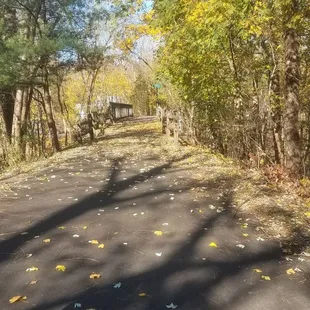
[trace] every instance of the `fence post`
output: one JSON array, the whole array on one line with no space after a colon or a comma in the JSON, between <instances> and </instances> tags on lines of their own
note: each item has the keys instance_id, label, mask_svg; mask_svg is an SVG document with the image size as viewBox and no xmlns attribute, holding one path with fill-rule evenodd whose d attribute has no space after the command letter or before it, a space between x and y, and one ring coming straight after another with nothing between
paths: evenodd
<instances>
[{"instance_id":1,"label":"fence post","mask_svg":"<svg viewBox=\"0 0 310 310\"><path fill-rule=\"evenodd\" d=\"M166 135L169 137L171 133L170 132L170 122L169 115L170 117L169 112L167 112L166 115Z\"/></svg>"},{"instance_id":2,"label":"fence post","mask_svg":"<svg viewBox=\"0 0 310 310\"><path fill-rule=\"evenodd\" d=\"M178 120L176 116L174 119L174 143L178 145L179 139L179 135Z\"/></svg>"}]
</instances>

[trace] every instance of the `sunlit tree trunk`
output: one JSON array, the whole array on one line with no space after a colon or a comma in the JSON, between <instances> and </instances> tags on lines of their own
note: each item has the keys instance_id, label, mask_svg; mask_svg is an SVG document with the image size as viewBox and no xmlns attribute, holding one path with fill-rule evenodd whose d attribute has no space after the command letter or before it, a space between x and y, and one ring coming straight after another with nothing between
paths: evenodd
<instances>
[{"instance_id":1,"label":"sunlit tree trunk","mask_svg":"<svg viewBox=\"0 0 310 310\"><path fill-rule=\"evenodd\" d=\"M53 114L52 105L52 101L51 97L48 83L46 78L46 82L43 87L44 91L44 102L47 120L49 130L52 140L53 148L56 152L60 151L60 146L58 138L57 130L56 125Z\"/></svg>"},{"instance_id":2,"label":"sunlit tree trunk","mask_svg":"<svg viewBox=\"0 0 310 310\"><path fill-rule=\"evenodd\" d=\"M285 102L284 125L285 158L285 164L286 166L292 174L299 174L301 171L301 144L299 132L299 112L300 108L299 95L300 62L299 51L299 38L295 29L288 29L285 34Z\"/></svg>"},{"instance_id":3,"label":"sunlit tree trunk","mask_svg":"<svg viewBox=\"0 0 310 310\"><path fill-rule=\"evenodd\" d=\"M282 124L282 117L281 98L280 75L279 69L278 68L278 64L276 64L276 68L274 73L271 79L271 88L272 92L271 97L271 115L273 123L273 134L274 144L275 160L277 164L283 164L283 150L282 129L283 131Z\"/></svg>"},{"instance_id":4,"label":"sunlit tree trunk","mask_svg":"<svg viewBox=\"0 0 310 310\"><path fill-rule=\"evenodd\" d=\"M21 128L22 128L21 124L22 110L23 106L24 90L20 89L19 88L16 92L15 96L14 109L13 115L12 134L12 141L15 148L18 153L21 153L21 143L22 133Z\"/></svg>"}]
</instances>

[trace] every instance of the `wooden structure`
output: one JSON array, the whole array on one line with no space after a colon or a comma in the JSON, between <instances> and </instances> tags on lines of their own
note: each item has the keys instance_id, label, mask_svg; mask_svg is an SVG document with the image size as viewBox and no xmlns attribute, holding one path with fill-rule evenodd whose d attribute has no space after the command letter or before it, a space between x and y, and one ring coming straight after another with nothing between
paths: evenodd
<instances>
[{"instance_id":1,"label":"wooden structure","mask_svg":"<svg viewBox=\"0 0 310 310\"><path fill-rule=\"evenodd\" d=\"M96 137L104 134L104 130L108 125L108 124L120 119L133 116L133 106L129 104L110 102L106 109L99 112L92 112L87 114L87 118L80 120L77 124L76 134L74 136L76 140L80 143L82 143L82 137L89 133L91 141Z\"/></svg>"},{"instance_id":2,"label":"wooden structure","mask_svg":"<svg viewBox=\"0 0 310 310\"><path fill-rule=\"evenodd\" d=\"M111 102L109 104L110 111L113 118L113 120L115 120L127 117L132 117L133 115L133 105L123 103Z\"/></svg>"},{"instance_id":3,"label":"wooden structure","mask_svg":"<svg viewBox=\"0 0 310 310\"><path fill-rule=\"evenodd\" d=\"M174 142L178 145L180 136L183 132L183 125L182 118L180 112L167 110L158 106L157 109L157 118L159 118L162 124L162 132L168 136L173 136Z\"/></svg>"}]
</instances>

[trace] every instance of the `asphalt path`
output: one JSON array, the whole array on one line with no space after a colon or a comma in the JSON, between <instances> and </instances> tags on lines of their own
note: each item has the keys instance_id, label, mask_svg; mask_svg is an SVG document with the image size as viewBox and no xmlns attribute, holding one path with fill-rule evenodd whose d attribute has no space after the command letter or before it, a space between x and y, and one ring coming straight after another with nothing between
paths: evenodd
<instances>
[{"instance_id":1,"label":"asphalt path","mask_svg":"<svg viewBox=\"0 0 310 310\"><path fill-rule=\"evenodd\" d=\"M177 309L192 310L204 309L277 310L292 309L297 310L310 309L310 297L307 258L285 256L277 243L260 238L250 219L236 217L229 189L205 183L207 194L204 199L197 199L192 192L191 171L175 166L172 159L161 160L156 156L143 155L143 149L147 147L142 138L136 142L136 151L141 156L127 156L125 143L115 139L114 154L106 151L104 140L96 146L95 153L84 147L72 157L60 165L54 164L29 175L22 183L0 199L0 309L50 310L89 309L115 310ZM134 138L125 128L119 128L118 137ZM11 304L9 300L15 296L28 297ZM159 147L154 136L154 148Z\"/></svg>"}]
</instances>

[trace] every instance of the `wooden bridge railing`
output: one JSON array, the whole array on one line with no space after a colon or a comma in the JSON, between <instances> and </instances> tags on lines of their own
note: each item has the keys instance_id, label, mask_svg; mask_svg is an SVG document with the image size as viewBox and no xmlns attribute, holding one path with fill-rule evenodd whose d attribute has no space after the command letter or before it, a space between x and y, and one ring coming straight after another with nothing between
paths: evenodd
<instances>
[{"instance_id":1,"label":"wooden bridge railing","mask_svg":"<svg viewBox=\"0 0 310 310\"><path fill-rule=\"evenodd\" d=\"M105 127L117 120L122 119L133 116L133 106L128 104L120 103L110 102L106 109L101 112L91 112L87 114L87 118L77 122L76 132L74 136L78 142L82 143L82 137L88 134L90 135L90 139L92 140L99 135L103 135Z\"/></svg>"},{"instance_id":2,"label":"wooden bridge railing","mask_svg":"<svg viewBox=\"0 0 310 310\"><path fill-rule=\"evenodd\" d=\"M184 127L183 124L183 120L180 112L168 110L164 108L158 107L157 108L157 118L161 121L162 125L162 132L168 136L173 136L174 142L179 145L179 140L180 136L183 132Z\"/></svg>"}]
</instances>

